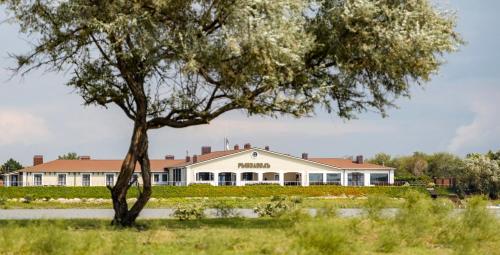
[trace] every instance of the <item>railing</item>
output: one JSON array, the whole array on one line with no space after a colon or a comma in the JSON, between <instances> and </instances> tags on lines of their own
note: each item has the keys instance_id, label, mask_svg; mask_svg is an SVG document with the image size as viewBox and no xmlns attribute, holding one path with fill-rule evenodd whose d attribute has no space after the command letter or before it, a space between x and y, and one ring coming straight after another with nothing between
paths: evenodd
<instances>
[{"instance_id":1,"label":"railing","mask_svg":"<svg viewBox=\"0 0 500 255\"><path fill-rule=\"evenodd\" d=\"M328 181L324 182L320 181L312 181L314 182L309 182L309 185L335 185L340 186L341 184L341 182L339 181Z\"/></svg>"},{"instance_id":2,"label":"railing","mask_svg":"<svg viewBox=\"0 0 500 255\"><path fill-rule=\"evenodd\" d=\"M275 180L269 181L271 180L266 180L262 181L241 181L241 184L244 185L265 185L280 184L280 182Z\"/></svg>"},{"instance_id":3,"label":"railing","mask_svg":"<svg viewBox=\"0 0 500 255\"><path fill-rule=\"evenodd\" d=\"M301 186L302 184L302 182L300 181L284 181L284 185L287 186Z\"/></svg>"},{"instance_id":4,"label":"railing","mask_svg":"<svg viewBox=\"0 0 500 255\"><path fill-rule=\"evenodd\" d=\"M364 186L364 181L348 181L348 186Z\"/></svg>"},{"instance_id":5,"label":"railing","mask_svg":"<svg viewBox=\"0 0 500 255\"><path fill-rule=\"evenodd\" d=\"M215 184L215 181L211 180L213 181L205 181L197 180L199 181L195 181L191 184L208 184L214 186L215 186L216 182Z\"/></svg>"},{"instance_id":6,"label":"railing","mask_svg":"<svg viewBox=\"0 0 500 255\"><path fill-rule=\"evenodd\" d=\"M218 184L218 186L236 186L236 182L234 181L219 181Z\"/></svg>"}]
</instances>

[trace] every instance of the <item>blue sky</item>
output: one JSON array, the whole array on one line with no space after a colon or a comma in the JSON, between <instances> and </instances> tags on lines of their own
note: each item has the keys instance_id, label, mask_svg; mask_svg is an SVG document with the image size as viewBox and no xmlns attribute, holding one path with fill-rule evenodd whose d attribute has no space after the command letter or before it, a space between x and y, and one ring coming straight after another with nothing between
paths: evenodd
<instances>
[{"instance_id":1,"label":"blue sky","mask_svg":"<svg viewBox=\"0 0 500 255\"><path fill-rule=\"evenodd\" d=\"M150 132L150 158L160 158L167 154L184 157L186 152L199 154L201 145L210 145L215 149L222 149L224 136L228 136L231 145L249 142L258 147L268 145L274 150L294 155L307 152L312 156L344 156L361 154L371 156L378 152L385 152L397 155L409 154L415 151L433 152L446 151L463 155L469 152L484 152L490 149L500 150L500 142L500 43L500 0L456 0L441 2L457 11L459 31L467 42L459 52L446 57L447 62L433 79L422 88L413 88L412 99L402 99L398 101L399 108L390 110L388 119L373 113L360 114L357 120L345 121L337 117L320 112L316 117L298 120L286 118L277 119L254 117L248 118L244 113L234 112L227 114L208 125L193 127L180 130L166 128ZM23 78L17 77L9 80L10 72L4 69L12 65L12 60L8 58L8 53L27 51L29 39L18 33L14 24L0 24L0 119L0 163L12 157L27 165L31 164L33 155L42 153L47 161L55 158L59 155L71 151L101 159L122 158L127 150L132 125L117 108L104 109L95 107L83 107L81 98L64 85L69 75L37 72ZM5 19L4 9L0 9L0 21Z\"/></svg>"}]
</instances>

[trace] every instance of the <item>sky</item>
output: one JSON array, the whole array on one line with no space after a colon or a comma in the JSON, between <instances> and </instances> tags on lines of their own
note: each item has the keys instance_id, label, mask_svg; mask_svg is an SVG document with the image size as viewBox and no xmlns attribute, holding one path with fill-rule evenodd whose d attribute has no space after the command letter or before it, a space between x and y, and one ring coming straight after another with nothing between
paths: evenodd
<instances>
[{"instance_id":1,"label":"sky","mask_svg":"<svg viewBox=\"0 0 500 255\"><path fill-rule=\"evenodd\" d=\"M231 145L249 143L256 147L270 146L272 150L297 156L306 151L312 157L364 155L370 157L381 151L395 155L406 155L418 151L429 153L440 152L449 152L461 155L472 152L485 152L489 150L500 150L500 59L500 14L500 0L454 0L445 2L446 6L456 11L458 16L458 30L467 43L457 52L445 57L446 63L432 79L422 87L412 89L412 98L397 100L398 108L389 110L387 119L373 112L359 114L358 119L347 121L320 111L314 117L302 119L249 117L241 112L231 112L206 125L180 129L164 128L150 132L150 158L162 158L169 153L182 159L187 154L199 154L203 145L212 146L212 150L223 150L224 137L228 138ZM118 108L111 107L107 109L83 105L82 99L64 84L69 78L69 74L36 72L23 77L12 77L7 68L14 65L8 54L26 52L29 48L29 38L19 33L15 24L2 23L0 27L0 163L12 157L25 165L32 164L33 155L44 155L45 161L56 159L58 155L72 152L98 159L116 159L123 158L128 148L132 129L131 123ZM0 21L5 20L5 12L0 6Z\"/></svg>"}]
</instances>

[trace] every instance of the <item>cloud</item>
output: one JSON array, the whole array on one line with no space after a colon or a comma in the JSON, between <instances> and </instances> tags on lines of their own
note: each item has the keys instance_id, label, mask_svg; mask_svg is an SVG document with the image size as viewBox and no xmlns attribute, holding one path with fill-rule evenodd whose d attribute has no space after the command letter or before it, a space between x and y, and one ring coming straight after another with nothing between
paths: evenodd
<instances>
[{"instance_id":1,"label":"cloud","mask_svg":"<svg viewBox=\"0 0 500 255\"><path fill-rule=\"evenodd\" d=\"M0 145L8 145L20 143L25 144L32 144L37 142L46 141L50 135L49 131L43 119L30 113L16 110L12 110L0 109Z\"/></svg>"},{"instance_id":2,"label":"cloud","mask_svg":"<svg viewBox=\"0 0 500 255\"><path fill-rule=\"evenodd\" d=\"M498 100L500 97L500 91L490 91L490 93L479 93L470 101L472 102L470 107L471 111L474 115L472 122L463 125L457 128L454 136L451 140L448 146L448 150L454 152L462 152L464 153L476 151L478 152L490 149L499 149L494 147L500 145L500 119L498 113Z\"/></svg>"}]
</instances>

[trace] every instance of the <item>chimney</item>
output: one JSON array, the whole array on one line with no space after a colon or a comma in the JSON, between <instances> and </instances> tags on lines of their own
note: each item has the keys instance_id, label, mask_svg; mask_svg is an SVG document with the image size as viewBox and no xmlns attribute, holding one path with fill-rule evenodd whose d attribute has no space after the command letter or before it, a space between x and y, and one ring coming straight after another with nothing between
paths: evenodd
<instances>
[{"instance_id":1,"label":"chimney","mask_svg":"<svg viewBox=\"0 0 500 255\"><path fill-rule=\"evenodd\" d=\"M244 143L244 149L251 149L251 144L250 143L246 143L245 145Z\"/></svg>"},{"instance_id":2,"label":"chimney","mask_svg":"<svg viewBox=\"0 0 500 255\"><path fill-rule=\"evenodd\" d=\"M270 150L270 147L269 146L265 146L265 150L268 151Z\"/></svg>"},{"instance_id":3,"label":"chimney","mask_svg":"<svg viewBox=\"0 0 500 255\"><path fill-rule=\"evenodd\" d=\"M202 146L201 149L201 155L203 155L211 153L211 147L209 146Z\"/></svg>"},{"instance_id":4,"label":"chimney","mask_svg":"<svg viewBox=\"0 0 500 255\"><path fill-rule=\"evenodd\" d=\"M240 150L239 145L235 144L237 145L234 145L234 150L239 150L239 148Z\"/></svg>"},{"instance_id":5,"label":"chimney","mask_svg":"<svg viewBox=\"0 0 500 255\"><path fill-rule=\"evenodd\" d=\"M174 160L175 158L175 156L173 155L166 155L165 158L165 160Z\"/></svg>"},{"instance_id":6,"label":"chimney","mask_svg":"<svg viewBox=\"0 0 500 255\"><path fill-rule=\"evenodd\" d=\"M198 159L197 155L193 155L193 163L197 163Z\"/></svg>"},{"instance_id":7,"label":"chimney","mask_svg":"<svg viewBox=\"0 0 500 255\"><path fill-rule=\"evenodd\" d=\"M89 156L79 156L79 160L89 160L92 158Z\"/></svg>"},{"instance_id":8,"label":"chimney","mask_svg":"<svg viewBox=\"0 0 500 255\"><path fill-rule=\"evenodd\" d=\"M302 153L302 159L303 159L307 160L308 158L308 153Z\"/></svg>"},{"instance_id":9,"label":"chimney","mask_svg":"<svg viewBox=\"0 0 500 255\"><path fill-rule=\"evenodd\" d=\"M358 155L357 157L356 155L356 159L355 163L359 164L363 164L364 163L363 156L362 155Z\"/></svg>"},{"instance_id":10,"label":"chimney","mask_svg":"<svg viewBox=\"0 0 500 255\"><path fill-rule=\"evenodd\" d=\"M43 164L43 155L35 155L33 159L33 166L34 166L38 165Z\"/></svg>"},{"instance_id":11,"label":"chimney","mask_svg":"<svg viewBox=\"0 0 500 255\"><path fill-rule=\"evenodd\" d=\"M185 159L185 162L190 162L191 161L191 157L187 155Z\"/></svg>"}]
</instances>

